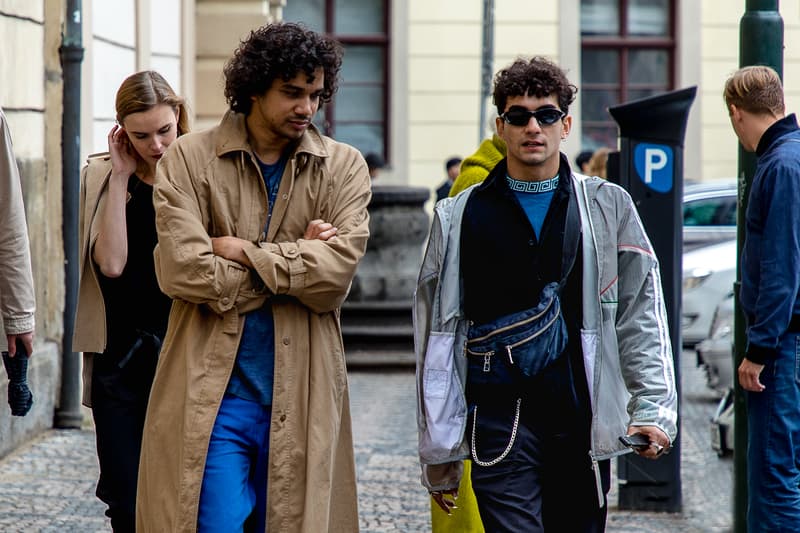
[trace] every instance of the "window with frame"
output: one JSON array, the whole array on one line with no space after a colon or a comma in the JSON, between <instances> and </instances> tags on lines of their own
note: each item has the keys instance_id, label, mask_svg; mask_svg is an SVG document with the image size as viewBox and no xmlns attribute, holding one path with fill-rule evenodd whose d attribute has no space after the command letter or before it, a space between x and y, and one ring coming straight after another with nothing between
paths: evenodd
<instances>
[{"instance_id":1,"label":"window with frame","mask_svg":"<svg viewBox=\"0 0 800 533\"><path fill-rule=\"evenodd\" d=\"M581 0L581 80L580 93L581 99L582 149L593 150L601 147L616 148L618 127L606 109L615 105L665 92L674 89L675 25L675 0Z\"/></svg>"},{"instance_id":2,"label":"window with frame","mask_svg":"<svg viewBox=\"0 0 800 533\"><path fill-rule=\"evenodd\" d=\"M389 0L287 0L282 16L285 21L300 22L309 28L337 39L344 46L344 57L338 90L331 101L318 112L314 122L325 134L356 147L364 154L373 153L379 154L384 160L389 161L388 145L389 73Z\"/></svg>"}]
</instances>

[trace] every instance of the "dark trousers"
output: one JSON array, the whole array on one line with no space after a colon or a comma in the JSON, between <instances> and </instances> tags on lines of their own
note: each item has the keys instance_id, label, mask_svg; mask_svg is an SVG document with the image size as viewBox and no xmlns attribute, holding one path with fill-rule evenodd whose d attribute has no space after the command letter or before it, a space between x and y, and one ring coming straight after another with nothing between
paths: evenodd
<instances>
[{"instance_id":1,"label":"dark trousers","mask_svg":"<svg viewBox=\"0 0 800 533\"><path fill-rule=\"evenodd\" d=\"M562 357L537 377L513 387L504 387L489 393L484 390L469 395L471 409L467 427L467 438L474 443L471 480L486 533L516 532L560 532L594 533L604 531L607 513L605 498L610 486L610 461L601 461L598 465L602 491L602 505L598 493L596 477L590 456L590 409L586 395L576 382L570 357ZM517 401L519 401L519 413L513 443L509 446L514 432ZM494 462L507 451L506 457ZM495 464L483 466L479 462Z\"/></svg>"},{"instance_id":2,"label":"dark trousers","mask_svg":"<svg viewBox=\"0 0 800 533\"><path fill-rule=\"evenodd\" d=\"M135 532L135 512L138 470L144 422L148 399L157 361L157 349L149 346L143 346L120 367L120 361L125 358L112 353L94 355L91 390L92 410L96 433L96 443L100 472L96 493L97 497L109 506L105 514L110 518L113 531L117 533Z\"/></svg>"}]
</instances>

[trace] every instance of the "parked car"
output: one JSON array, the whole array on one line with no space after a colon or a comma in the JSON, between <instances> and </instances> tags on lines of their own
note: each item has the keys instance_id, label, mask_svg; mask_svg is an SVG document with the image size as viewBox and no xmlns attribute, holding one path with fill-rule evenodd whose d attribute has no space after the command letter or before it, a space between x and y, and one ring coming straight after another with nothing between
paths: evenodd
<instances>
[{"instance_id":1,"label":"parked car","mask_svg":"<svg viewBox=\"0 0 800 533\"><path fill-rule=\"evenodd\" d=\"M687 252L701 246L729 240L736 239L736 215L738 192L736 180L730 179L725 179L708 182L687 184L684 189L683 202L683 251Z\"/></svg>"},{"instance_id":2,"label":"parked car","mask_svg":"<svg viewBox=\"0 0 800 533\"><path fill-rule=\"evenodd\" d=\"M732 353L734 318L734 303L733 292L730 292L718 305L713 315L708 337L696 345L696 350L698 366L702 367L706 375L706 382L708 387L724 395L733 385L733 362Z\"/></svg>"},{"instance_id":3,"label":"parked car","mask_svg":"<svg viewBox=\"0 0 800 533\"><path fill-rule=\"evenodd\" d=\"M716 410L710 421L710 428L711 446L721 458L729 454L734 450L734 416L733 387L735 376L732 351L734 328L734 299L732 291L716 308L709 333L709 337L697 345L696 349L698 365L704 369L708 386L722 395Z\"/></svg>"},{"instance_id":4,"label":"parked car","mask_svg":"<svg viewBox=\"0 0 800 533\"><path fill-rule=\"evenodd\" d=\"M734 449L734 435L735 427L734 404L734 392L731 387L720 401L714 415L711 420L711 446L716 452L719 457L723 457L732 453Z\"/></svg>"},{"instance_id":5,"label":"parked car","mask_svg":"<svg viewBox=\"0 0 800 533\"><path fill-rule=\"evenodd\" d=\"M729 240L724 242L694 249L683 254L683 272L681 322L682 341L684 346L693 347L708 336L716 307L732 292L736 273L737 240Z\"/></svg>"}]
</instances>

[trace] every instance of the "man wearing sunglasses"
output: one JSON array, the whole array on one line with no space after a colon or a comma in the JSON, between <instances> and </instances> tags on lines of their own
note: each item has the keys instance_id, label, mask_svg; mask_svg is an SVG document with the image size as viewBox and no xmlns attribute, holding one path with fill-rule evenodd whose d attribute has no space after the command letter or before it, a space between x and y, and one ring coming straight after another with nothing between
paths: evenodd
<instances>
[{"instance_id":1,"label":"man wearing sunglasses","mask_svg":"<svg viewBox=\"0 0 800 533\"><path fill-rule=\"evenodd\" d=\"M577 91L560 67L543 57L519 59L495 75L493 96L498 113L497 130L507 147L507 157L496 165L484 182L438 204L415 296L415 319L418 371L420 453L424 484L444 511L452 512L465 457L473 460L471 479L486 532L603 531L607 514L606 495L610 484L609 459L633 449L639 455L653 459L668 449L677 432L677 400L671 351L657 260L628 193L612 183L574 173L560 147L571 131L572 119L568 111ZM489 327L538 306L547 286L557 285L560 314L567 337L566 344L531 376L513 356L514 345L498 345L475 361L468 347ZM640 432L643 444L627 449L618 437Z\"/></svg>"}]
</instances>

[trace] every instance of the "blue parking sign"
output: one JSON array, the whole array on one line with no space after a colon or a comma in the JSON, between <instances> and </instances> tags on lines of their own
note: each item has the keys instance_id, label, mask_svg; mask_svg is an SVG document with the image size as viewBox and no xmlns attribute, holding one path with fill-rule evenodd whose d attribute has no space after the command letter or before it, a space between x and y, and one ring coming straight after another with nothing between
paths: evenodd
<instances>
[{"instance_id":1,"label":"blue parking sign","mask_svg":"<svg viewBox=\"0 0 800 533\"><path fill-rule=\"evenodd\" d=\"M661 193L667 193L672 189L673 183L673 166L674 160L673 149L667 145L644 143L639 143L634 150L634 167L639 178L648 188Z\"/></svg>"}]
</instances>

